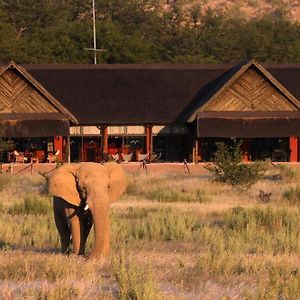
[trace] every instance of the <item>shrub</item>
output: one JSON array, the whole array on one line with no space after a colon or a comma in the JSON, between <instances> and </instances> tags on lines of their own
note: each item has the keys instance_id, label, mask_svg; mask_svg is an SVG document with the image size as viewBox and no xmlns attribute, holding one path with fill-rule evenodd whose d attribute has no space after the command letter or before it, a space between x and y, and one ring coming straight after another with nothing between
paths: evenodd
<instances>
[{"instance_id":1,"label":"shrub","mask_svg":"<svg viewBox=\"0 0 300 300\"><path fill-rule=\"evenodd\" d=\"M230 146L225 145L223 142L217 144L217 150L214 156L214 166L208 166L207 168L213 175L216 181L228 183L236 187L248 188L262 178L262 177L266 170L266 166L260 162L256 162L249 164L242 163L241 141L238 142L234 141L234 144Z\"/></svg>"}]
</instances>

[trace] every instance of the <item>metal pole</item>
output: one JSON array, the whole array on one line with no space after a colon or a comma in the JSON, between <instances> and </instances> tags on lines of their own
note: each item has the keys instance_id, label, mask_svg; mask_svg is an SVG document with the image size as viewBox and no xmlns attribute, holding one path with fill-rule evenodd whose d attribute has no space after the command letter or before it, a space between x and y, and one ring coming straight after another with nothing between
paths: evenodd
<instances>
[{"instance_id":1,"label":"metal pole","mask_svg":"<svg viewBox=\"0 0 300 300\"><path fill-rule=\"evenodd\" d=\"M96 19L95 4L95 0L92 0L92 4L93 20L93 32L94 48L94 64L97 64L97 59L96 52L97 48L96 41Z\"/></svg>"}]
</instances>

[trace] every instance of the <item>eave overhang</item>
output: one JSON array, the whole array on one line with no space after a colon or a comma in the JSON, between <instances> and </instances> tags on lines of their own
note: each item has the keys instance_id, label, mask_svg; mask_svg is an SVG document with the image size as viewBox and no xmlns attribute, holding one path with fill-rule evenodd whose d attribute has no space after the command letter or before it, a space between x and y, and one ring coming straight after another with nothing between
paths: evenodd
<instances>
[{"instance_id":1,"label":"eave overhang","mask_svg":"<svg viewBox=\"0 0 300 300\"><path fill-rule=\"evenodd\" d=\"M238 112L224 111L220 112L197 112L197 137L220 137L227 138L231 137L242 138L264 138L277 137L300 136L300 111L283 111L277 112L273 111L261 112Z\"/></svg>"}]
</instances>

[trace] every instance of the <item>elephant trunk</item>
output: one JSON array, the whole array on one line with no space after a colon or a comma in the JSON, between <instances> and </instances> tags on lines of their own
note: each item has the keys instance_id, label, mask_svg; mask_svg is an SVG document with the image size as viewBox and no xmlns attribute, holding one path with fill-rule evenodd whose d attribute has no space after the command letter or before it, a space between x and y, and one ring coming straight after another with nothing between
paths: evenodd
<instances>
[{"instance_id":1,"label":"elephant trunk","mask_svg":"<svg viewBox=\"0 0 300 300\"><path fill-rule=\"evenodd\" d=\"M110 230L109 209L109 205L108 196L103 196L103 193L101 199L97 199L96 201L92 201L93 205L91 208L94 224L94 246L91 254L91 258L98 258L105 257L109 255L110 247ZM106 199L102 199L105 197Z\"/></svg>"}]
</instances>

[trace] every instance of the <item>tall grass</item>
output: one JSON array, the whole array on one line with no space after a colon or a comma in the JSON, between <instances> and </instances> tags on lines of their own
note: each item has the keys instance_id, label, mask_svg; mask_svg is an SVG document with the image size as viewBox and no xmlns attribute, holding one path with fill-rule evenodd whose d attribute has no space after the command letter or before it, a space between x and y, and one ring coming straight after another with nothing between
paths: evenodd
<instances>
[{"instance_id":1,"label":"tall grass","mask_svg":"<svg viewBox=\"0 0 300 300\"><path fill-rule=\"evenodd\" d=\"M129 299L136 300L158 300L162 298L158 289L155 283L154 278L153 272L149 269L144 269L137 265L133 263L128 263L125 258L124 251L118 258L114 258L112 266L113 268L113 272L119 286L119 292L118 290L119 299L125 300Z\"/></svg>"},{"instance_id":2,"label":"tall grass","mask_svg":"<svg viewBox=\"0 0 300 300\"><path fill-rule=\"evenodd\" d=\"M238 207L224 213L224 215L219 215L219 220L214 219L213 223L208 223L206 219L195 213L184 213L169 209L159 209L146 212L142 210L130 210L120 215L112 214L112 237L113 243L120 244L136 240L153 240L168 241L172 240L181 241L194 241L212 249L219 248L223 251L241 252L250 253L300 253L299 237L300 231L300 219L299 212L291 210L267 208L251 208L247 209Z\"/></svg>"},{"instance_id":3,"label":"tall grass","mask_svg":"<svg viewBox=\"0 0 300 300\"><path fill-rule=\"evenodd\" d=\"M138 197L142 197L149 200L153 201L164 202L197 202L202 203L210 200L210 198L203 187L203 182L198 179L200 178L188 177L169 176L169 178L163 178L153 175L146 176L142 175L138 177L132 174L126 191L127 195L130 195ZM142 180L143 184L140 184Z\"/></svg>"},{"instance_id":4,"label":"tall grass","mask_svg":"<svg viewBox=\"0 0 300 300\"><path fill-rule=\"evenodd\" d=\"M114 256L112 267L106 263L104 270L96 263L73 256L50 255L59 251L60 246L58 233L54 221L50 198L39 193L43 181L39 178L20 178L20 182L15 175L5 183L0 196L6 196L4 206L0 198L0 254L0 298L7 299L114 299L157 299L161 296L156 281L159 277L170 289L193 288L193 279L199 289L199 281L217 282L229 289L236 282L250 282L252 289L244 298L249 299L299 299L300 212L294 205L298 203L300 196L300 188L294 185L295 175L286 175L275 182L266 178L259 184L270 185L276 195L282 195L282 191L286 190L281 202L277 201L255 207L237 207L227 210L223 203L231 200L230 205L250 205L256 202L257 192L253 186L253 197L248 193L239 193L230 187L213 183L206 179L189 176L156 175L150 174L130 175L130 183L122 203L113 207L111 211L111 248L114 255L124 248L129 255ZM87 255L92 246L94 236L91 232L87 249ZM188 202L203 202L200 204L176 205ZM132 262L133 255L139 255L138 262ZM166 206L155 202L169 202ZM243 298L244 292L240 291L239 297ZM276 167L272 171L280 172ZM103 287L103 279L107 285Z\"/></svg>"},{"instance_id":5,"label":"tall grass","mask_svg":"<svg viewBox=\"0 0 300 300\"><path fill-rule=\"evenodd\" d=\"M13 180L13 179L12 175L6 174L0 174L0 192L11 186L11 184Z\"/></svg>"},{"instance_id":6,"label":"tall grass","mask_svg":"<svg viewBox=\"0 0 300 300\"><path fill-rule=\"evenodd\" d=\"M204 191L200 189L198 189L194 191L187 191L183 189L179 190L175 188L159 188L155 189L151 189L144 193L145 198L150 200L154 200L160 202L197 202L201 203L209 200L208 199L208 198Z\"/></svg>"},{"instance_id":7,"label":"tall grass","mask_svg":"<svg viewBox=\"0 0 300 300\"><path fill-rule=\"evenodd\" d=\"M298 185L295 187L291 187L286 190L283 194L283 199L289 203L291 205L300 205L300 186Z\"/></svg>"},{"instance_id":8,"label":"tall grass","mask_svg":"<svg viewBox=\"0 0 300 300\"><path fill-rule=\"evenodd\" d=\"M79 257L74 256L50 255L17 251L0 252L0 298L3 299L93 299L105 299L102 291L101 266L93 261L85 261Z\"/></svg>"},{"instance_id":9,"label":"tall grass","mask_svg":"<svg viewBox=\"0 0 300 300\"><path fill-rule=\"evenodd\" d=\"M299 179L300 175L299 169L296 167L291 167L287 165L279 165L276 167L278 170L278 174L280 179L285 182L293 182Z\"/></svg>"},{"instance_id":10,"label":"tall grass","mask_svg":"<svg viewBox=\"0 0 300 300\"><path fill-rule=\"evenodd\" d=\"M52 209L51 201L50 197L43 197L33 194L26 194L21 202L15 203L10 207L8 209L8 214L13 214L11 215L20 214L24 214L45 215L51 213Z\"/></svg>"}]
</instances>

